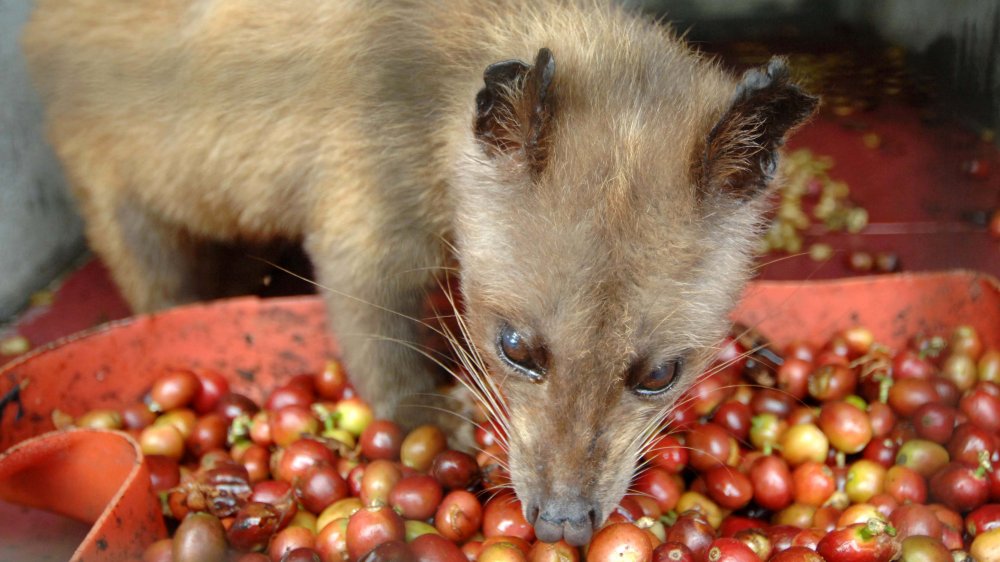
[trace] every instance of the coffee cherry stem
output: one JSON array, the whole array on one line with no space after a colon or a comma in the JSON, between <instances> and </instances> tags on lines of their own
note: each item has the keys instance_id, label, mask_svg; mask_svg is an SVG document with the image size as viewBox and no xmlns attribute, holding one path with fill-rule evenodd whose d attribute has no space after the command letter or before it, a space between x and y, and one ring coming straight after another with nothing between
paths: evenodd
<instances>
[{"instance_id":1,"label":"coffee cherry stem","mask_svg":"<svg viewBox=\"0 0 1000 562\"><path fill-rule=\"evenodd\" d=\"M879 401L884 404L888 403L889 392L894 382L892 376L884 375L879 378Z\"/></svg>"},{"instance_id":2,"label":"coffee cherry stem","mask_svg":"<svg viewBox=\"0 0 1000 562\"><path fill-rule=\"evenodd\" d=\"M249 415L242 414L235 417L231 423L227 433L227 443L231 445L240 442L245 441L249 439L250 431L253 423Z\"/></svg>"},{"instance_id":3,"label":"coffee cherry stem","mask_svg":"<svg viewBox=\"0 0 1000 562\"><path fill-rule=\"evenodd\" d=\"M978 457L979 463L974 474L976 477L981 479L986 477L988 473L993 470L992 464L989 458L990 454L988 450L980 450L978 453Z\"/></svg>"},{"instance_id":4,"label":"coffee cherry stem","mask_svg":"<svg viewBox=\"0 0 1000 562\"><path fill-rule=\"evenodd\" d=\"M892 537L896 535L896 529L883 520L878 518L870 518L866 523L866 525L860 529L859 533L863 540L868 541L882 534L887 534Z\"/></svg>"},{"instance_id":5,"label":"coffee cherry stem","mask_svg":"<svg viewBox=\"0 0 1000 562\"><path fill-rule=\"evenodd\" d=\"M315 403L310 407L314 413L323 425L324 431L328 432L335 429L338 415L337 412L333 411L325 405L321 403Z\"/></svg>"},{"instance_id":6,"label":"coffee cherry stem","mask_svg":"<svg viewBox=\"0 0 1000 562\"><path fill-rule=\"evenodd\" d=\"M947 348L948 343L942 336L935 336L925 341L927 342L918 349L918 355L920 359L937 358Z\"/></svg>"},{"instance_id":7,"label":"coffee cherry stem","mask_svg":"<svg viewBox=\"0 0 1000 562\"><path fill-rule=\"evenodd\" d=\"M844 468L846 465L846 454L842 451L837 451L835 456L835 460L837 468Z\"/></svg>"}]
</instances>

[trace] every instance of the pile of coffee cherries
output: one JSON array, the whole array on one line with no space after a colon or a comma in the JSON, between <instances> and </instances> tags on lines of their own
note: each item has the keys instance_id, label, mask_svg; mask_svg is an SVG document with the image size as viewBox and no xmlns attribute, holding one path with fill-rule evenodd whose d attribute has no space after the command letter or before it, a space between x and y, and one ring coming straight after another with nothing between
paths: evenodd
<instances>
[{"instance_id":1,"label":"pile of coffee cherries","mask_svg":"<svg viewBox=\"0 0 1000 562\"><path fill-rule=\"evenodd\" d=\"M140 442L173 537L148 546L145 562L264 561L562 562L887 561L1000 561L1000 413L1000 351L985 346L974 329L960 325L949 334L914 337L906 349L890 350L876 342L871 331L859 326L834 334L821 349L797 342L778 350L748 330L730 339L716 364L671 411L669 427L651 443L629 493L586 548L537 541L510 487L502 448L485 417L476 435L481 450L474 455L451 449L441 429L424 425L407 433L394 423L375 419L371 409L355 395L336 361L319 374L298 376L272 391L262 406L230 390L225 378L211 371L169 371L156 378L145 402L117 411L92 411L77 419L61 418L58 424L124 429Z\"/></svg>"}]
</instances>

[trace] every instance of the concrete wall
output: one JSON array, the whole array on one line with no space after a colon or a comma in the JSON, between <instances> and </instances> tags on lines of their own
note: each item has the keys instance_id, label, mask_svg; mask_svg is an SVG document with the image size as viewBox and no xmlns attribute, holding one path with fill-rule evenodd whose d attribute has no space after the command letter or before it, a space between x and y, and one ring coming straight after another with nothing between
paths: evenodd
<instances>
[{"instance_id":1,"label":"concrete wall","mask_svg":"<svg viewBox=\"0 0 1000 562\"><path fill-rule=\"evenodd\" d=\"M621 0L625 4L652 11L665 12L669 18L674 17L686 19L694 16L702 20L728 18L740 18L762 14L783 14L799 12L805 7L810 0Z\"/></svg>"},{"instance_id":2,"label":"concrete wall","mask_svg":"<svg viewBox=\"0 0 1000 562\"><path fill-rule=\"evenodd\" d=\"M903 46L914 52L923 54L924 71L937 76L942 83L948 86L954 104L962 106L963 117L975 124L996 127L1000 126L1000 2L991 0L840 0L840 14L845 20L877 29L886 40Z\"/></svg>"},{"instance_id":3,"label":"concrete wall","mask_svg":"<svg viewBox=\"0 0 1000 562\"><path fill-rule=\"evenodd\" d=\"M888 40L919 51L924 50L943 35L959 36L967 26L979 27L981 35L979 48L985 49L989 28L993 23L999 5L996 0L840 0L841 14L847 21L870 23Z\"/></svg>"},{"instance_id":4,"label":"concrete wall","mask_svg":"<svg viewBox=\"0 0 1000 562\"><path fill-rule=\"evenodd\" d=\"M29 12L30 0L0 0L0 323L22 307L31 293L43 287L80 255L84 248L80 222L64 189L62 177L54 157L44 141L41 126L41 109L30 86L18 45L19 31Z\"/></svg>"},{"instance_id":5,"label":"concrete wall","mask_svg":"<svg viewBox=\"0 0 1000 562\"><path fill-rule=\"evenodd\" d=\"M978 126L1000 127L1000 3L996 0L622 0L678 23L680 29L692 29L691 36L704 41L762 37L794 27L802 34L820 37L835 30L838 23L847 23L851 27L874 30L888 42L906 47L920 65L920 73L936 76L945 89L961 117Z\"/></svg>"}]
</instances>

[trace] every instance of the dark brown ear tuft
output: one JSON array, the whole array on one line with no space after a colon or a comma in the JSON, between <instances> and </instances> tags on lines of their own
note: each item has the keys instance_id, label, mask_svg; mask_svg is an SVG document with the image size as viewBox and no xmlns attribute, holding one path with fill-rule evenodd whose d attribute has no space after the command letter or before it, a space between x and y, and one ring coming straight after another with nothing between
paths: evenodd
<instances>
[{"instance_id":1,"label":"dark brown ear tuft","mask_svg":"<svg viewBox=\"0 0 1000 562\"><path fill-rule=\"evenodd\" d=\"M477 94L474 133L490 157L501 154L522 156L533 174L539 174L544 168L547 157L547 134L553 111L551 89L555 68L554 57L549 49L541 48L532 67L519 60L502 61L488 66L484 73L484 88Z\"/></svg>"},{"instance_id":2,"label":"dark brown ear tuft","mask_svg":"<svg viewBox=\"0 0 1000 562\"><path fill-rule=\"evenodd\" d=\"M529 126L527 132L525 146L525 153L530 167L535 174L541 173L547 160L547 148L546 135L552 115L553 105L550 94L550 90L555 70L555 62L551 52L548 48L542 48L538 52L534 66L526 81L524 92L529 110Z\"/></svg>"},{"instance_id":3,"label":"dark brown ear tuft","mask_svg":"<svg viewBox=\"0 0 1000 562\"><path fill-rule=\"evenodd\" d=\"M790 130L810 117L820 101L789 82L789 72L784 59L775 57L763 68L749 70L742 77L729 108L708 135L702 160L702 191L711 194L723 194L741 200L747 200L762 192L772 178L777 166L778 151Z\"/></svg>"},{"instance_id":4,"label":"dark brown ear tuft","mask_svg":"<svg viewBox=\"0 0 1000 562\"><path fill-rule=\"evenodd\" d=\"M484 70L484 88L479 91L476 98L476 117L474 127L475 135L483 144L489 154L496 152L507 153L517 147L516 132L510 129L514 115L510 98L514 94L514 90L531 68L525 63L517 60L508 60L492 64Z\"/></svg>"}]
</instances>

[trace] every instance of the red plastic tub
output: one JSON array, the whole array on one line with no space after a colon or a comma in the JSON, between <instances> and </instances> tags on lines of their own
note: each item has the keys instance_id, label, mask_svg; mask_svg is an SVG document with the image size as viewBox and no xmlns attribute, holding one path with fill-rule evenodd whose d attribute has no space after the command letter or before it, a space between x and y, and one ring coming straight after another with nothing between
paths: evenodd
<instances>
[{"instance_id":1,"label":"red plastic tub","mask_svg":"<svg viewBox=\"0 0 1000 562\"><path fill-rule=\"evenodd\" d=\"M233 389L257 399L286 377L321 370L325 359L338 353L335 342L325 336L323 305L317 296L266 300L246 298L192 306L111 324L35 351L0 370L0 395L9 397L0 424L0 520L17 521L7 527L12 536L0 536L0 559L37 560L40 553L62 550L77 560L138 560L145 546L165 534L158 501L149 490L148 477L136 444L122 433L90 430L52 432L51 412L56 408L75 416L95 408L122 406L140 399L149 387L151 379L168 367L211 367L227 376ZM1000 347L1000 287L992 277L970 272L901 275L818 282L756 282L749 287L733 315L735 321L754 326L778 345L802 339L819 344L834 331L859 324L867 325L886 345L900 346L910 333L947 331L958 323L973 324L986 344ZM39 546L32 521L47 521L43 512L25 510L18 505L53 512L91 525L83 537L67 533L61 546L52 541ZM24 415L15 416L20 405Z\"/></svg>"}]
</instances>

